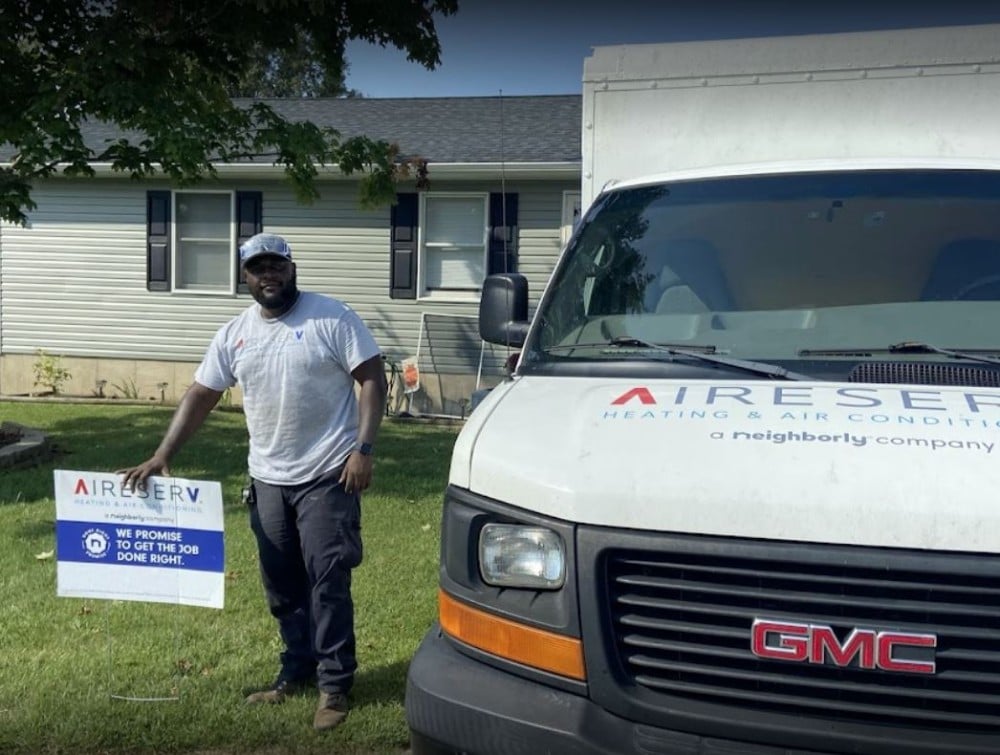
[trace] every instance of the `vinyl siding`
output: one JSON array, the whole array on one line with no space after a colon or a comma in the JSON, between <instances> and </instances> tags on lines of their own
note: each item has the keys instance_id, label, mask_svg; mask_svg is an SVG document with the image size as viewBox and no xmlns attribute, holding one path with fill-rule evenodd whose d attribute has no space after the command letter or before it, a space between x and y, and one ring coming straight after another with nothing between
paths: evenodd
<instances>
[{"instance_id":1,"label":"vinyl siding","mask_svg":"<svg viewBox=\"0 0 1000 755\"><path fill-rule=\"evenodd\" d=\"M4 225L0 233L0 347L5 354L31 353L40 348L56 354L113 358L198 361L216 329L253 301L249 296L146 291L146 190L167 187L161 183L104 179L64 180L39 183L32 196L39 207L29 213L28 227ZM477 303L389 299L389 207L366 211L358 207L356 183L338 180L321 186L322 197L310 206L297 203L284 183L259 181L242 183L219 182L192 188L263 191L263 228L288 238L298 268L299 286L344 300L363 316L386 355L397 359L415 354L420 333L421 311L466 316L450 346L442 340L439 353L468 346ZM562 180L513 182L505 188L519 194L519 269L528 277L533 308L559 253L562 191L578 189L577 183ZM450 182L432 186L439 191L498 191L495 182ZM468 353L437 366L443 370L468 368ZM494 371L506 355L490 352Z\"/></svg>"}]
</instances>

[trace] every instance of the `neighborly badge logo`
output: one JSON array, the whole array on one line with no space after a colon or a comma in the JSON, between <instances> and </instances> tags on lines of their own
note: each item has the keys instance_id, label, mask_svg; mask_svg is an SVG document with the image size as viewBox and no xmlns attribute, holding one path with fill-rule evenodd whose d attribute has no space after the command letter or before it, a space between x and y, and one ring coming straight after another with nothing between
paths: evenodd
<instances>
[{"instance_id":1,"label":"neighborly badge logo","mask_svg":"<svg viewBox=\"0 0 1000 755\"><path fill-rule=\"evenodd\" d=\"M93 559L102 559L107 556L110 542L108 533L98 528L90 528L83 533L82 542L85 553Z\"/></svg>"}]
</instances>

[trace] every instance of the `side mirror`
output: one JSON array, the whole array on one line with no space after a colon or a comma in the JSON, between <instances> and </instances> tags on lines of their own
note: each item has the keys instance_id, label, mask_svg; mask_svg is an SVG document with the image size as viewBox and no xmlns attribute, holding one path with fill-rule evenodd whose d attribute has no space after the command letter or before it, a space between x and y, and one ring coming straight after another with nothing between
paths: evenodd
<instances>
[{"instance_id":1,"label":"side mirror","mask_svg":"<svg viewBox=\"0 0 1000 755\"><path fill-rule=\"evenodd\" d=\"M515 347L523 346L528 330L528 289L527 280L523 275L515 273L489 275L484 282L479 309L479 328L481 338L487 342Z\"/></svg>"}]
</instances>

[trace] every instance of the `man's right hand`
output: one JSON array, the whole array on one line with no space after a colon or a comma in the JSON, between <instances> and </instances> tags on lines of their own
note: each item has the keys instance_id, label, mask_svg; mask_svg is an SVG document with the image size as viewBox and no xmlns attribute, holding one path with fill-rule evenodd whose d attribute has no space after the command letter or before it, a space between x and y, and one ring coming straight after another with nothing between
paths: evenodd
<instances>
[{"instance_id":1,"label":"man's right hand","mask_svg":"<svg viewBox=\"0 0 1000 755\"><path fill-rule=\"evenodd\" d=\"M138 466L117 470L116 474L122 475L122 486L131 490L145 489L147 479L151 476L169 476L170 473L167 460L155 455Z\"/></svg>"}]
</instances>

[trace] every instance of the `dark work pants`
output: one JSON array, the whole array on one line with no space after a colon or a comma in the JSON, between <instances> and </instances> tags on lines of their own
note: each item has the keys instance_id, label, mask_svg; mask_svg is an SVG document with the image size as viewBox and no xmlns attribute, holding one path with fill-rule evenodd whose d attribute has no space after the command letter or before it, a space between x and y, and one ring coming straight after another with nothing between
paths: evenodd
<instances>
[{"instance_id":1,"label":"dark work pants","mask_svg":"<svg viewBox=\"0 0 1000 755\"><path fill-rule=\"evenodd\" d=\"M281 677L291 679L302 679L316 673L319 690L347 693L351 686L356 668L351 572L362 560L359 495L346 493L338 480L341 470L337 470L310 482L294 486L276 486L253 480L250 511L251 526L257 540L263 586L270 611L277 621L285 649L281 655Z\"/></svg>"}]
</instances>

